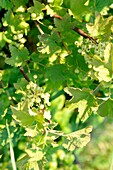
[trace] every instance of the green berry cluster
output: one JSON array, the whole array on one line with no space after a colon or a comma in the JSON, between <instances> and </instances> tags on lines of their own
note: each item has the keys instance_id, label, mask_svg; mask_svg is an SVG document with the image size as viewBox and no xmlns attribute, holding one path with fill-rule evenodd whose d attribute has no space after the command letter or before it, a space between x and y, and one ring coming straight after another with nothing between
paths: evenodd
<instances>
[{"instance_id":1,"label":"green berry cluster","mask_svg":"<svg viewBox=\"0 0 113 170\"><path fill-rule=\"evenodd\" d=\"M37 84L33 82L31 82L26 86L27 90L27 94L26 92L27 98L30 97L28 98L32 99L32 105L35 101L36 105L37 106L41 109L44 109L45 105L50 106L50 104L49 100L50 94L48 93L44 93L44 89L41 87L37 86Z\"/></svg>"},{"instance_id":2,"label":"green berry cluster","mask_svg":"<svg viewBox=\"0 0 113 170\"><path fill-rule=\"evenodd\" d=\"M108 43L100 41L99 40L95 41L87 39L80 39L79 41L75 41L75 45L77 46L78 52L80 54L84 57L85 61L88 65L89 70L88 75L91 79L95 79L100 81L100 82L104 80L105 81L107 82L111 80L109 71L107 67L105 65L106 58L107 56L106 51L108 47Z\"/></svg>"},{"instance_id":3,"label":"green berry cluster","mask_svg":"<svg viewBox=\"0 0 113 170\"><path fill-rule=\"evenodd\" d=\"M26 86L26 90L25 91L21 90L17 91L17 93L22 93L23 96L21 102L19 104L19 110L25 110L26 107L30 115L34 116L38 114L36 113L42 113L44 116L44 118L50 120L51 117L50 112L48 109L49 105L50 107L49 97L50 99L50 94L46 92L47 93L45 93L43 88L38 86L37 84L33 82L28 82L30 83Z\"/></svg>"},{"instance_id":4,"label":"green berry cluster","mask_svg":"<svg viewBox=\"0 0 113 170\"><path fill-rule=\"evenodd\" d=\"M93 42L92 40L86 39L80 42L79 41L75 41L75 45L76 45L78 49L78 53L79 53L83 56L87 57L87 55L94 55L94 54L101 58L102 60L104 57L104 51L107 44L105 43L107 42L102 42L96 41L98 42Z\"/></svg>"}]
</instances>

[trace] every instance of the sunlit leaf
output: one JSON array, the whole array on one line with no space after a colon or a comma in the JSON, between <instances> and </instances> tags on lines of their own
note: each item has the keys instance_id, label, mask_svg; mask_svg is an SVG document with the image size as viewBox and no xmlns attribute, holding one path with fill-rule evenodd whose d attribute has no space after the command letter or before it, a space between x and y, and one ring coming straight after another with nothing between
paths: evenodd
<instances>
[{"instance_id":1,"label":"sunlit leaf","mask_svg":"<svg viewBox=\"0 0 113 170\"><path fill-rule=\"evenodd\" d=\"M35 137L37 134L37 129L33 126L34 127L26 128L26 134L25 132L24 136Z\"/></svg>"},{"instance_id":2,"label":"sunlit leaf","mask_svg":"<svg viewBox=\"0 0 113 170\"><path fill-rule=\"evenodd\" d=\"M85 121L92 112L93 111L95 110L96 112L97 108L97 103L95 98L91 92L90 90L86 89L81 90L81 89L70 87L68 87L64 89L66 93L67 93L71 96L73 97L65 103L70 104L75 104L75 107L79 109L78 110L80 114L80 116L79 114L81 120L84 121Z\"/></svg>"},{"instance_id":3,"label":"sunlit leaf","mask_svg":"<svg viewBox=\"0 0 113 170\"><path fill-rule=\"evenodd\" d=\"M6 43L4 39L4 33L2 32L0 32L0 47L3 47L5 44Z\"/></svg>"},{"instance_id":4,"label":"sunlit leaf","mask_svg":"<svg viewBox=\"0 0 113 170\"><path fill-rule=\"evenodd\" d=\"M33 162L34 161L38 161L42 159L44 155L43 152L37 149L27 149L25 150L28 155L30 158L29 162L32 161Z\"/></svg>"},{"instance_id":5,"label":"sunlit leaf","mask_svg":"<svg viewBox=\"0 0 113 170\"><path fill-rule=\"evenodd\" d=\"M44 111L44 118L48 120L52 119L51 118L51 115L49 109L48 111Z\"/></svg>"},{"instance_id":6,"label":"sunlit leaf","mask_svg":"<svg viewBox=\"0 0 113 170\"><path fill-rule=\"evenodd\" d=\"M49 130L49 132L47 138L48 141L53 141L60 137L61 135L62 137L64 133L62 131L54 130Z\"/></svg>"},{"instance_id":7,"label":"sunlit leaf","mask_svg":"<svg viewBox=\"0 0 113 170\"><path fill-rule=\"evenodd\" d=\"M100 82L104 80L106 82L112 81L111 80L111 78L109 70L102 65L98 67L93 67L93 69L99 74L96 75Z\"/></svg>"},{"instance_id":8,"label":"sunlit leaf","mask_svg":"<svg viewBox=\"0 0 113 170\"><path fill-rule=\"evenodd\" d=\"M30 115L28 115L30 114L24 111L21 111L14 107L11 107L13 114L13 118L18 122L20 122L18 123L22 125L20 126L27 127L28 127L32 125L35 120L35 117Z\"/></svg>"},{"instance_id":9,"label":"sunlit leaf","mask_svg":"<svg viewBox=\"0 0 113 170\"><path fill-rule=\"evenodd\" d=\"M67 93L71 96L73 97L68 101L67 100L67 104L75 103L80 102L78 101L85 99L83 100L87 100L88 103L92 105L90 106L96 106L96 101L94 96L93 95L92 93L91 95L91 91L87 89L84 89L82 90L78 88L68 87L64 89L66 93Z\"/></svg>"},{"instance_id":10,"label":"sunlit leaf","mask_svg":"<svg viewBox=\"0 0 113 170\"><path fill-rule=\"evenodd\" d=\"M62 5L63 1L64 0L54 0L53 3L53 4L55 7L60 6Z\"/></svg>"},{"instance_id":11,"label":"sunlit leaf","mask_svg":"<svg viewBox=\"0 0 113 170\"><path fill-rule=\"evenodd\" d=\"M112 78L113 68L113 44L111 43L109 43L106 47L105 51L104 52L104 56L106 64L106 66L109 70L110 71L110 75Z\"/></svg>"},{"instance_id":12,"label":"sunlit leaf","mask_svg":"<svg viewBox=\"0 0 113 170\"><path fill-rule=\"evenodd\" d=\"M98 35L109 36L111 33L111 29L109 29L113 24L113 17L111 16L105 19L100 15L97 15L96 19L95 20L94 25L86 24L86 27L91 36L100 36Z\"/></svg>"},{"instance_id":13,"label":"sunlit leaf","mask_svg":"<svg viewBox=\"0 0 113 170\"><path fill-rule=\"evenodd\" d=\"M64 139L63 144L64 148L69 149L67 150L74 151L75 149L76 148L81 148L85 146L90 140L90 132L92 131L92 127L87 127L89 128L85 128L76 132L71 133L66 135L63 135Z\"/></svg>"}]
</instances>

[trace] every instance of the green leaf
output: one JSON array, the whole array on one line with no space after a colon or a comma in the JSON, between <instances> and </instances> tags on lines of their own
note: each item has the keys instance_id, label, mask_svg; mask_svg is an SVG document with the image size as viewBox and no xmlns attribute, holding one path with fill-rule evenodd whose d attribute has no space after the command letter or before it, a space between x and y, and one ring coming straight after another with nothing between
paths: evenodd
<instances>
[{"instance_id":1,"label":"green leaf","mask_svg":"<svg viewBox=\"0 0 113 170\"><path fill-rule=\"evenodd\" d=\"M1 119L0 117L1 120L3 115L4 117L4 113L5 109L7 109L9 107L10 103L8 96L7 97L6 93L2 93L4 94L0 95L0 115ZM5 102L4 103L4 101L5 101Z\"/></svg>"},{"instance_id":2,"label":"green leaf","mask_svg":"<svg viewBox=\"0 0 113 170\"><path fill-rule=\"evenodd\" d=\"M38 50L43 54L47 53L48 54L59 53L61 50L60 46L58 46L57 42L60 42L60 37L59 39L58 33L54 32L53 31L51 35L45 34L38 36L40 41L42 44L42 46L38 47Z\"/></svg>"},{"instance_id":3,"label":"green leaf","mask_svg":"<svg viewBox=\"0 0 113 170\"><path fill-rule=\"evenodd\" d=\"M26 168L28 168L30 170L40 170L39 166L38 165L37 161L29 161L27 164Z\"/></svg>"},{"instance_id":4,"label":"green leaf","mask_svg":"<svg viewBox=\"0 0 113 170\"><path fill-rule=\"evenodd\" d=\"M62 65L59 64L55 64L57 65L52 66L48 68L47 67L46 73L46 77L48 80L48 88L51 89L49 88L58 89L60 86L61 88L64 82L65 82L67 77L66 76L66 69L65 65L61 64Z\"/></svg>"},{"instance_id":5,"label":"green leaf","mask_svg":"<svg viewBox=\"0 0 113 170\"><path fill-rule=\"evenodd\" d=\"M62 5L63 1L64 0L54 0L53 3L54 6L57 7Z\"/></svg>"},{"instance_id":6,"label":"green leaf","mask_svg":"<svg viewBox=\"0 0 113 170\"><path fill-rule=\"evenodd\" d=\"M0 160L2 158L3 154L0 154Z\"/></svg>"},{"instance_id":7,"label":"green leaf","mask_svg":"<svg viewBox=\"0 0 113 170\"><path fill-rule=\"evenodd\" d=\"M26 79L22 77L23 78L19 78L15 84L14 82L14 86L17 90L21 89L25 90L26 88L26 86L28 83Z\"/></svg>"},{"instance_id":8,"label":"green leaf","mask_svg":"<svg viewBox=\"0 0 113 170\"><path fill-rule=\"evenodd\" d=\"M42 11L44 8L44 4L42 4L39 2L35 0L33 0L34 6L33 6L29 8L28 7L28 12L30 12L33 19L34 20L38 20L43 18L43 14Z\"/></svg>"},{"instance_id":9,"label":"green leaf","mask_svg":"<svg viewBox=\"0 0 113 170\"><path fill-rule=\"evenodd\" d=\"M6 63L12 66L19 67L19 66L23 66L27 63L26 62L29 58L29 53L26 47L23 47L23 48L19 50L17 47L10 45L9 44L9 49L11 53L11 58L7 58L5 59L5 63Z\"/></svg>"},{"instance_id":10,"label":"green leaf","mask_svg":"<svg viewBox=\"0 0 113 170\"><path fill-rule=\"evenodd\" d=\"M25 132L24 136L35 137L38 133L38 132L35 126L33 126L29 128L26 128L26 134Z\"/></svg>"},{"instance_id":11,"label":"green leaf","mask_svg":"<svg viewBox=\"0 0 113 170\"><path fill-rule=\"evenodd\" d=\"M37 161L32 161L32 159L28 156L30 152L31 154L32 150L31 152L28 150L25 151L29 153L27 154L23 154L25 155L21 157L17 162L17 167L20 169L27 170L25 169L33 170L31 169L36 170L40 170L38 165ZM37 157L35 154L34 152L34 156ZM38 152L38 154L40 153L42 152Z\"/></svg>"},{"instance_id":12,"label":"green leaf","mask_svg":"<svg viewBox=\"0 0 113 170\"><path fill-rule=\"evenodd\" d=\"M35 149L27 149L25 150L28 155L30 158L29 162L39 161L42 160L42 159L44 155L45 154L41 151L37 149L39 148Z\"/></svg>"},{"instance_id":13,"label":"green leaf","mask_svg":"<svg viewBox=\"0 0 113 170\"><path fill-rule=\"evenodd\" d=\"M113 23L113 16L111 16L105 19L104 19L99 13L96 17L94 24L95 25L86 24L86 27L91 36L97 36L95 37L100 36L105 36L105 37L110 35L111 33L111 29L110 28L112 27Z\"/></svg>"},{"instance_id":14,"label":"green leaf","mask_svg":"<svg viewBox=\"0 0 113 170\"><path fill-rule=\"evenodd\" d=\"M51 142L52 145L52 141L56 140L57 138L61 137L63 138L63 142L62 146L67 149L71 151L76 150L74 149L79 147L80 148L85 146L90 140L90 132L92 131L92 127L88 127L81 130L78 130L78 131L67 134L65 134L61 131L55 130L49 130L48 132L47 141Z\"/></svg>"},{"instance_id":15,"label":"green leaf","mask_svg":"<svg viewBox=\"0 0 113 170\"><path fill-rule=\"evenodd\" d=\"M109 70L111 78L112 78L113 68L113 44L112 43L108 43L105 50L104 51L104 55L106 66Z\"/></svg>"},{"instance_id":16,"label":"green leaf","mask_svg":"<svg viewBox=\"0 0 113 170\"><path fill-rule=\"evenodd\" d=\"M75 21L73 24L71 21L71 16L68 14L67 14L61 19L63 20L56 19L55 17L54 21L55 25L56 26L58 31L61 32L66 32L67 35L68 31L70 31L74 28L75 24Z\"/></svg>"},{"instance_id":17,"label":"green leaf","mask_svg":"<svg viewBox=\"0 0 113 170\"><path fill-rule=\"evenodd\" d=\"M103 16L99 15L97 16L96 17L96 18L94 22L94 25L86 24L86 27L91 36L94 36L92 37L97 36L99 35L100 24L102 21L102 17Z\"/></svg>"},{"instance_id":18,"label":"green leaf","mask_svg":"<svg viewBox=\"0 0 113 170\"><path fill-rule=\"evenodd\" d=\"M104 7L109 7L113 2L112 0L103 0L105 1L101 0L97 0L93 3L95 3L96 10L100 12Z\"/></svg>"},{"instance_id":19,"label":"green leaf","mask_svg":"<svg viewBox=\"0 0 113 170\"><path fill-rule=\"evenodd\" d=\"M111 28L113 25L113 16L111 16L107 18L101 23L100 27L101 33L102 31L101 35L105 36L109 36L110 35L112 31L111 32Z\"/></svg>"},{"instance_id":20,"label":"green leaf","mask_svg":"<svg viewBox=\"0 0 113 170\"><path fill-rule=\"evenodd\" d=\"M5 37L4 32L0 32L0 47L4 47L6 43L4 39L4 35Z\"/></svg>"},{"instance_id":21,"label":"green leaf","mask_svg":"<svg viewBox=\"0 0 113 170\"><path fill-rule=\"evenodd\" d=\"M110 73L108 69L109 68L106 68L102 65L98 67L94 67L94 69L97 73L96 72L96 76L101 83L101 81L110 82L112 78L112 76L111 78Z\"/></svg>"},{"instance_id":22,"label":"green leaf","mask_svg":"<svg viewBox=\"0 0 113 170\"><path fill-rule=\"evenodd\" d=\"M13 113L13 118L18 122L19 122L20 125L24 127L28 127L32 125L35 120L35 116L28 115L30 114L24 111L21 111L16 108L12 106L11 109Z\"/></svg>"},{"instance_id":23,"label":"green leaf","mask_svg":"<svg viewBox=\"0 0 113 170\"><path fill-rule=\"evenodd\" d=\"M112 117L113 119L113 99L109 98L107 101L103 101L101 105L100 103L100 105L97 112L98 112L99 115L103 117L108 116L108 117Z\"/></svg>"},{"instance_id":24,"label":"green leaf","mask_svg":"<svg viewBox=\"0 0 113 170\"><path fill-rule=\"evenodd\" d=\"M69 134L65 135L63 135L64 140L63 141L63 147L70 151L73 151L77 148L81 148L85 146L86 146L86 145L90 140L90 132L92 131L92 127L87 127L89 128L85 128L81 130L76 131L78 132L73 132Z\"/></svg>"},{"instance_id":25,"label":"green leaf","mask_svg":"<svg viewBox=\"0 0 113 170\"><path fill-rule=\"evenodd\" d=\"M27 164L29 159L28 155L24 153L22 157L17 161L17 167L20 169L26 170L24 169L28 168L28 164Z\"/></svg>"},{"instance_id":26,"label":"green leaf","mask_svg":"<svg viewBox=\"0 0 113 170\"><path fill-rule=\"evenodd\" d=\"M3 25L6 26L10 25L11 23L14 19L14 15L12 11L10 10L8 10L4 15L4 17L2 19Z\"/></svg>"},{"instance_id":27,"label":"green leaf","mask_svg":"<svg viewBox=\"0 0 113 170\"><path fill-rule=\"evenodd\" d=\"M70 0L63 0L63 3L66 7L67 8L69 9L70 7Z\"/></svg>"},{"instance_id":28,"label":"green leaf","mask_svg":"<svg viewBox=\"0 0 113 170\"><path fill-rule=\"evenodd\" d=\"M60 137L63 136L64 133L62 131L54 130L49 130L48 133L47 138L48 142L49 140L50 142L55 140Z\"/></svg>"},{"instance_id":29,"label":"green leaf","mask_svg":"<svg viewBox=\"0 0 113 170\"><path fill-rule=\"evenodd\" d=\"M77 58L73 57L71 63L72 61L72 66L74 67L75 66L75 69L78 67L80 70L81 73L82 71L85 72L85 75L87 71L88 72L89 71L87 63L85 61L84 57L79 54L78 53L78 49L75 48L73 52L73 55L76 56L76 57ZM74 65L73 65L75 58L76 60L76 65ZM68 56L68 58L69 58L69 57ZM70 59L71 59L71 58L70 57Z\"/></svg>"},{"instance_id":30,"label":"green leaf","mask_svg":"<svg viewBox=\"0 0 113 170\"><path fill-rule=\"evenodd\" d=\"M89 116L92 112L97 110L97 103L96 99L93 95L92 93L91 95L91 91L87 89L84 89L82 90L78 88L68 87L64 89L66 93L67 93L71 96L73 97L68 101L67 100L66 104L72 104L72 106L75 105L75 108L78 108L79 115L78 115L81 121L85 121Z\"/></svg>"},{"instance_id":31,"label":"green leaf","mask_svg":"<svg viewBox=\"0 0 113 170\"><path fill-rule=\"evenodd\" d=\"M6 142L8 138L7 129L6 131L6 126L3 128L0 127L0 139L1 147L2 147L6 146ZM1 125L0 126L2 126L2 124L0 120ZM3 118L2 119L4 122Z\"/></svg>"},{"instance_id":32,"label":"green leaf","mask_svg":"<svg viewBox=\"0 0 113 170\"><path fill-rule=\"evenodd\" d=\"M11 85L16 82L17 82L18 77L20 72L18 68L7 68L9 69L4 69L2 72L2 81L3 81L8 84L8 82L10 82L10 86Z\"/></svg>"},{"instance_id":33,"label":"green leaf","mask_svg":"<svg viewBox=\"0 0 113 170\"><path fill-rule=\"evenodd\" d=\"M0 0L0 7L4 8L6 10L9 8L13 7L12 6L11 2L8 0Z\"/></svg>"},{"instance_id":34,"label":"green leaf","mask_svg":"<svg viewBox=\"0 0 113 170\"><path fill-rule=\"evenodd\" d=\"M72 0L74 1L70 1L70 8L75 18L76 19L81 21L83 16L88 13L90 12L90 8L84 4L88 1L86 0Z\"/></svg>"},{"instance_id":35,"label":"green leaf","mask_svg":"<svg viewBox=\"0 0 113 170\"><path fill-rule=\"evenodd\" d=\"M108 82L111 81L112 77L111 78L110 71L111 71L108 65L110 64L107 63L106 65L105 61L102 61L99 56L98 56L94 54L92 60L91 58L91 63L93 67L94 73L93 73L97 80L98 78L99 82L106 81L104 82ZM108 56L107 54L106 59Z\"/></svg>"},{"instance_id":36,"label":"green leaf","mask_svg":"<svg viewBox=\"0 0 113 170\"><path fill-rule=\"evenodd\" d=\"M67 87L64 89L66 93L67 93L71 96L73 96L72 99L71 99L68 101L67 102L68 104L75 103L79 102L80 100L84 100L83 99L88 101L91 105L92 106L96 106L96 103L95 98L89 89L84 89L82 90L78 88L68 87Z\"/></svg>"},{"instance_id":37,"label":"green leaf","mask_svg":"<svg viewBox=\"0 0 113 170\"><path fill-rule=\"evenodd\" d=\"M13 9L18 10L19 7L24 7L25 8L27 6L25 6L28 2L30 0L18 0L20 1L16 0L11 0L13 4L15 7L15 8ZM21 12L23 12L22 10ZM23 8L21 8L21 9L22 9ZM19 10L19 12L20 12L20 11Z\"/></svg>"}]
</instances>

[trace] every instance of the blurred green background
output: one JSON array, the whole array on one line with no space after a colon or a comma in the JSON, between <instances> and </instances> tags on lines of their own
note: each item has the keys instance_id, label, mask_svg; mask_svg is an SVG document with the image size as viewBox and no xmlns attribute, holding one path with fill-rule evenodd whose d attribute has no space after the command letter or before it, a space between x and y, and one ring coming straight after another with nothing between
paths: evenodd
<instances>
[{"instance_id":1,"label":"blurred green background","mask_svg":"<svg viewBox=\"0 0 113 170\"><path fill-rule=\"evenodd\" d=\"M59 169L60 170L112 170L113 168L113 120L108 118L103 118L99 116L95 115L94 114L88 123L89 124L93 124L94 128L93 127L93 132L91 135L91 140L84 148L76 149L74 153L69 152L71 153L65 151L61 149L58 149L57 152L52 155L52 161L47 165L47 169L51 170L55 170Z\"/></svg>"}]
</instances>

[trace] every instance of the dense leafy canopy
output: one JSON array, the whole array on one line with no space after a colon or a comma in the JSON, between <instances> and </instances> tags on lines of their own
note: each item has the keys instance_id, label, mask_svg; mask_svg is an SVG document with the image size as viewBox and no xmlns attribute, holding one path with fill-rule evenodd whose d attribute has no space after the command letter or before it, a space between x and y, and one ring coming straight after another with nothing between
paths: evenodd
<instances>
[{"instance_id":1,"label":"dense leafy canopy","mask_svg":"<svg viewBox=\"0 0 113 170\"><path fill-rule=\"evenodd\" d=\"M112 82L113 76L113 14L113 7L112 0L73 0L75 1L67 0L1 0L0 3L0 144L0 155L1 159L0 164L0 169L21 169L25 170L52 169L58 169L60 165L47 163L52 160L52 153L56 153L59 149L64 149L68 153L84 146L90 141L90 133L93 127L88 124L88 120L95 115L113 117L113 86ZM74 162L73 156L70 161L69 166ZM78 169L76 165L73 165L74 168Z\"/></svg>"}]
</instances>

